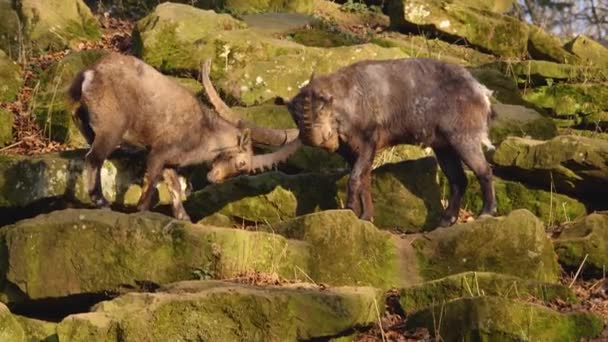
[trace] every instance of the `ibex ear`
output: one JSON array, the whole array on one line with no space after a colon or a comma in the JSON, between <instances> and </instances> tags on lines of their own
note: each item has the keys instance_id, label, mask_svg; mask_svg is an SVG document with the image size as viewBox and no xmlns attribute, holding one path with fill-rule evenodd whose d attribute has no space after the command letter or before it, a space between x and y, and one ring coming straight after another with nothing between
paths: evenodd
<instances>
[{"instance_id":1,"label":"ibex ear","mask_svg":"<svg viewBox=\"0 0 608 342\"><path fill-rule=\"evenodd\" d=\"M284 99L283 97L277 96L274 101L274 104L277 105L281 106L286 105L290 102L289 101Z\"/></svg>"},{"instance_id":2,"label":"ibex ear","mask_svg":"<svg viewBox=\"0 0 608 342\"><path fill-rule=\"evenodd\" d=\"M251 144L251 132L249 128L244 128L239 138L239 149L243 150L248 148Z\"/></svg>"}]
</instances>

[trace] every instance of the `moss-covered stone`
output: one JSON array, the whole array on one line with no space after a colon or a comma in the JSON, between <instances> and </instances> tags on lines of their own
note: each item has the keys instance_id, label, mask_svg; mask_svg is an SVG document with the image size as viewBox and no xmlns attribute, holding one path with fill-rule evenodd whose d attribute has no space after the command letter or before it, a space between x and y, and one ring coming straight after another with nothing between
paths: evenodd
<instances>
[{"instance_id":1,"label":"moss-covered stone","mask_svg":"<svg viewBox=\"0 0 608 342\"><path fill-rule=\"evenodd\" d=\"M99 40L101 36L98 23L83 0L49 0L45 1L29 0L20 0L19 12L21 19L24 24L24 34L29 43L37 50L59 50L69 47L75 46L78 42Z\"/></svg>"},{"instance_id":2,"label":"moss-covered stone","mask_svg":"<svg viewBox=\"0 0 608 342\"><path fill-rule=\"evenodd\" d=\"M0 148L11 142L12 140L13 125L14 119L13 113L3 108L0 108Z\"/></svg>"},{"instance_id":3,"label":"moss-covered stone","mask_svg":"<svg viewBox=\"0 0 608 342\"><path fill-rule=\"evenodd\" d=\"M56 333L57 323L44 321L35 319L29 318L22 316L15 315L16 319L24 330L25 338L23 341L31 341L58 342L58 338Z\"/></svg>"},{"instance_id":4,"label":"moss-covered stone","mask_svg":"<svg viewBox=\"0 0 608 342\"><path fill-rule=\"evenodd\" d=\"M608 265L608 212L598 212L575 221L564 226L558 238L554 240L555 249L558 255L560 263L566 268L570 270L575 270L579 268L584 261L583 274L593 276L602 277Z\"/></svg>"},{"instance_id":5,"label":"moss-covered stone","mask_svg":"<svg viewBox=\"0 0 608 342\"><path fill-rule=\"evenodd\" d=\"M14 2L9 0L2 0L0 3L0 49L7 53L12 59L17 60L21 52L19 44L19 18L17 12L13 7Z\"/></svg>"},{"instance_id":6,"label":"moss-covered stone","mask_svg":"<svg viewBox=\"0 0 608 342\"><path fill-rule=\"evenodd\" d=\"M583 35L579 35L565 45L566 49L578 57L585 63L592 66L596 66L601 68L608 69L608 49L599 43Z\"/></svg>"},{"instance_id":7,"label":"moss-covered stone","mask_svg":"<svg viewBox=\"0 0 608 342\"><path fill-rule=\"evenodd\" d=\"M406 328L425 327L435 336L439 336L446 341L577 341L583 338L595 337L601 334L604 324L599 316L589 313L573 313L563 314L543 306L491 296L482 296L474 298L464 298L436 305L426 310L421 311L409 317L406 323Z\"/></svg>"},{"instance_id":8,"label":"moss-covered stone","mask_svg":"<svg viewBox=\"0 0 608 342\"><path fill-rule=\"evenodd\" d=\"M0 102L9 102L14 100L20 89L23 82L19 66L9 58L3 50L0 50Z\"/></svg>"},{"instance_id":9,"label":"moss-covered stone","mask_svg":"<svg viewBox=\"0 0 608 342\"><path fill-rule=\"evenodd\" d=\"M529 25L528 52L534 59L539 59L551 61L559 63L574 63L578 61L577 56L573 55L563 48L559 39L555 36L548 33L539 27L533 25Z\"/></svg>"},{"instance_id":10,"label":"moss-covered stone","mask_svg":"<svg viewBox=\"0 0 608 342\"><path fill-rule=\"evenodd\" d=\"M608 181L608 141L578 136L559 136L547 141L541 141L529 139L512 137L507 139L500 144L492 157L494 164L509 174L511 178L520 179L528 184L532 183L567 194L576 194L589 198L595 196L605 196L605 188Z\"/></svg>"},{"instance_id":11,"label":"moss-covered stone","mask_svg":"<svg viewBox=\"0 0 608 342\"><path fill-rule=\"evenodd\" d=\"M71 53L62 59L56 62L47 70L41 76L39 90L32 101L33 110L38 124L44 130L44 134L57 141L65 143L72 147L82 147L86 146L86 141L72 118L72 111L76 108L70 102L67 96L67 91L76 74L83 69L93 64L107 52L100 50L87 50L85 51L75 52Z\"/></svg>"},{"instance_id":12,"label":"moss-covered stone","mask_svg":"<svg viewBox=\"0 0 608 342\"><path fill-rule=\"evenodd\" d=\"M230 0L221 1L207 0L202 0L203 3L201 7L214 9L217 11L226 11L235 14L260 13L286 12L295 13L312 13L314 9L314 0Z\"/></svg>"},{"instance_id":13,"label":"moss-covered stone","mask_svg":"<svg viewBox=\"0 0 608 342\"><path fill-rule=\"evenodd\" d=\"M401 289L399 293L399 301L403 309L408 313L419 311L431 306L462 298L471 298L483 296L495 296L503 298L526 300L533 298L545 302L559 300L569 303L577 303L578 300L573 292L565 286L560 284L545 283L502 274L487 272L465 272Z\"/></svg>"},{"instance_id":14,"label":"moss-covered stone","mask_svg":"<svg viewBox=\"0 0 608 342\"><path fill-rule=\"evenodd\" d=\"M343 208L346 201L346 188L348 176L341 174L321 174L307 173L289 176L279 172L268 172L254 176L237 177L220 184L215 184L193 193L188 199L185 205L192 217L197 219L217 213L230 217L237 225L257 223L272 223L321 210ZM423 159L385 165L373 171L372 178L372 197L375 208L375 222L379 227L407 232L435 228L441 207L436 179L436 164L432 157Z\"/></svg>"},{"instance_id":15,"label":"moss-covered stone","mask_svg":"<svg viewBox=\"0 0 608 342\"><path fill-rule=\"evenodd\" d=\"M497 203L497 213L500 215L506 215L516 209L526 209L536 215L547 225L553 225L567 222L582 216L586 215L587 211L585 205L577 200L562 194L527 187L523 184L518 182L505 180L495 176L493 179ZM462 207L477 213L481 210L483 205L480 187L478 182L474 174L467 172L466 174L469 182L469 186L464 194L462 202ZM445 196L447 197L449 189L446 178L442 175L440 182Z\"/></svg>"},{"instance_id":16,"label":"moss-covered stone","mask_svg":"<svg viewBox=\"0 0 608 342\"><path fill-rule=\"evenodd\" d=\"M516 78L503 72L498 69L491 66L483 66L470 69L470 71L477 80L493 91L493 96L502 103L516 105L529 106L529 104L523 99L518 86Z\"/></svg>"},{"instance_id":17,"label":"moss-covered stone","mask_svg":"<svg viewBox=\"0 0 608 342\"><path fill-rule=\"evenodd\" d=\"M301 241L291 241L272 234L194 225L155 213L124 214L103 210L78 210L68 209L38 216L3 228L0 234L1 245L0 272L3 276L0 283L3 290L2 301L11 302L92 293L112 292L124 287L137 289L140 282L156 284L164 284L175 281L209 277L232 277L242 272L274 272L283 278L292 279L300 272L309 272L310 257L309 246Z\"/></svg>"},{"instance_id":18,"label":"moss-covered stone","mask_svg":"<svg viewBox=\"0 0 608 342\"><path fill-rule=\"evenodd\" d=\"M543 85L554 80L563 80L585 82L603 82L608 80L608 71L592 67L570 64L563 64L549 61L539 60L530 60L526 61L512 63L510 62L499 62L492 65L501 70L508 75L514 75L518 77L520 83L530 83L533 85Z\"/></svg>"},{"instance_id":19,"label":"moss-covered stone","mask_svg":"<svg viewBox=\"0 0 608 342\"><path fill-rule=\"evenodd\" d=\"M22 327L16 319L14 315L12 315L9 309L4 304L0 303L0 340L10 342L21 342L26 340L26 336L24 331Z\"/></svg>"},{"instance_id":20,"label":"moss-covered stone","mask_svg":"<svg viewBox=\"0 0 608 342\"><path fill-rule=\"evenodd\" d=\"M490 129L490 139L494 144L498 144L508 137L511 136L528 137L542 140L551 139L557 135L557 128L554 122L549 118L532 109L516 105L498 104L494 104L493 108L497 114L496 118L492 121Z\"/></svg>"},{"instance_id":21,"label":"moss-covered stone","mask_svg":"<svg viewBox=\"0 0 608 342\"><path fill-rule=\"evenodd\" d=\"M555 116L566 116L579 115L584 116L604 112L608 112L608 84L604 83L594 84L590 83L580 84L573 84L559 83L548 86L536 87L523 96L526 100L535 104L542 108L549 109Z\"/></svg>"},{"instance_id":22,"label":"moss-covered stone","mask_svg":"<svg viewBox=\"0 0 608 342\"><path fill-rule=\"evenodd\" d=\"M373 288L337 288L324 290L289 287L258 287L228 283L188 283L175 285L162 293L129 294L108 302L102 302L90 313L67 316L58 326L59 339L73 341L100 341L119 340L130 341L153 340L158 341L195 340L228 341L244 340L251 341L286 341L322 339L342 334L353 328L370 325L376 320L375 305L379 299L378 293Z\"/></svg>"},{"instance_id":23,"label":"moss-covered stone","mask_svg":"<svg viewBox=\"0 0 608 342\"><path fill-rule=\"evenodd\" d=\"M307 82L313 70L322 73L330 72L359 60L396 58L405 56L399 49L382 48L373 44L336 47L327 49L304 46L288 40L282 40L265 35L254 29L244 29L245 24L230 17L227 25L215 24L212 29L198 28L201 21L215 23L224 19L217 14L174 4L164 4L157 7L156 11L139 22L134 36L137 53L147 62L154 66L167 70L194 70L199 68L201 60L210 58L214 60L211 75L216 81L215 86L224 92L226 96L248 106L266 102L278 96L289 98L297 93L298 89ZM291 67L298 64L298 68Z\"/></svg>"},{"instance_id":24,"label":"moss-covered stone","mask_svg":"<svg viewBox=\"0 0 608 342\"><path fill-rule=\"evenodd\" d=\"M559 268L552 244L545 232L543 223L527 210L514 210L506 216L494 218L479 219L470 223L458 224L446 229L438 229L421 236L413 235L410 239L412 247L415 251L418 273L426 280L434 280L450 275L468 271L480 271L501 273L544 282L556 282L558 278Z\"/></svg>"},{"instance_id":25,"label":"moss-covered stone","mask_svg":"<svg viewBox=\"0 0 608 342\"><path fill-rule=\"evenodd\" d=\"M411 283L416 277L404 271L398 240L389 233L378 230L372 223L358 219L351 210L330 210L301 216L289 221L273 224L262 228L284 236L288 238L301 240L311 244L311 253L309 269L309 276L319 282L342 285L341 284L369 285L386 289Z\"/></svg>"}]
</instances>

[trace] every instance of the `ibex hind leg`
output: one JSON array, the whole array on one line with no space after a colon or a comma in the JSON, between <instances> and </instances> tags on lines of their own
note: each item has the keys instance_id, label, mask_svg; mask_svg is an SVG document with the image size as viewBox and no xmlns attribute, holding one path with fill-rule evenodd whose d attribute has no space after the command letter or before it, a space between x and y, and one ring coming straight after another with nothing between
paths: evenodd
<instances>
[{"instance_id":1,"label":"ibex hind leg","mask_svg":"<svg viewBox=\"0 0 608 342\"><path fill-rule=\"evenodd\" d=\"M442 227L446 227L454 224L457 220L462 198L468 184L468 183L459 154L452 147L444 147L440 148L433 148L439 165L446 177L448 181L450 189L450 196L448 205L440 219L439 225Z\"/></svg>"},{"instance_id":2,"label":"ibex hind leg","mask_svg":"<svg viewBox=\"0 0 608 342\"><path fill-rule=\"evenodd\" d=\"M174 217L180 220L191 221L191 220L184 208L181 200L182 190L177 173L174 169L166 168L163 172L163 177L169 189L171 195L172 201L172 209Z\"/></svg>"},{"instance_id":3,"label":"ibex hind leg","mask_svg":"<svg viewBox=\"0 0 608 342\"><path fill-rule=\"evenodd\" d=\"M85 169L87 184L87 191L94 206L105 208L109 207L109 204L103 195L101 184L101 168L104 162L120 141L122 133L118 130L110 133L96 134L89 151L85 157Z\"/></svg>"}]
</instances>

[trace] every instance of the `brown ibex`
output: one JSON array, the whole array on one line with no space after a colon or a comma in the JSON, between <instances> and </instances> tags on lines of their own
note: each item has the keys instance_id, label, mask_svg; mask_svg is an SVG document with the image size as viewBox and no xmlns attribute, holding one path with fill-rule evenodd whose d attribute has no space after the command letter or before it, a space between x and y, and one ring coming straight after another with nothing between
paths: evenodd
<instances>
[{"instance_id":1,"label":"brown ibex","mask_svg":"<svg viewBox=\"0 0 608 342\"><path fill-rule=\"evenodd\" d=\"M107 207L108 203L102 194L100 169L105 159L123 142L144 147L149 151L146 168L147 176L138 205L138 210L149 210L152 193L162 173L170 189L173 213L176 218L190 220L181 202L181 188L175 168L205 162L212 162L212 168L207 177L210 182L218 182L242 172L269 167L285 159L298 148L299 140L276 152L259 156L253 156L252 141L274 145L287 143L297 137L297 130L270 130L222 117L199 101L191 92L137 58L116 53L109 53L93 65L77 74L69 89L69 97L80 105L75 112L75 118L91 147L85 158L85 166L87 190L94 205L98 207ZM209 63L204 68L208 74Z\"/></svg>"},{"instance_id":2,"label":"brown ibex","mask_svg":"<svg viewBox=\"0 0 608 342\"><path fill-rule=\"evenodd\" d=\"M353 210L361 219L373 220L373 209L371 193L371 180L372 162L377 151L399 144L421 144L431 147L434 151L439 165L450 183L450 201L440 220L440 226L447 226L456 222L467 180L462 165L462 161L473 171L480 183L483 196L482 216L495 215L496 207L495 195L492 181L492 170L483 153L482 146L493 148L488 136L490 120L494 115L490 101L492 92L482 85L462 66L430 59L411 58L379 61L363 61L347 66L327 75L312 77L293 99L287 103L288 109L300 130L299 136L303 143L339 153L349 162L352 168L348 184L348 194L347 207Z\"/></svg>"}]
</instances>

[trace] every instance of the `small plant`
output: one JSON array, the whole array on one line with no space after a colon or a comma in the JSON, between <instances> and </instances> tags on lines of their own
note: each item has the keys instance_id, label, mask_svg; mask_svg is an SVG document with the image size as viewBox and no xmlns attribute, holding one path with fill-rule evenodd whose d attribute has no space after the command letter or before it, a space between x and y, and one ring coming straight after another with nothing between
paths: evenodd
<instances>
[{"instance_id":1,"label":"small plant","mask_svg":"<svg viewBox=\"0 0 608 342\"><path fill-rule=\"evenodd\" d=\"M370 11L370 8L363 2L351 0L349 0L340 6L340 10L345 11L343 12L360 13L365 13Z\"/></svg>"}]
</instances>

